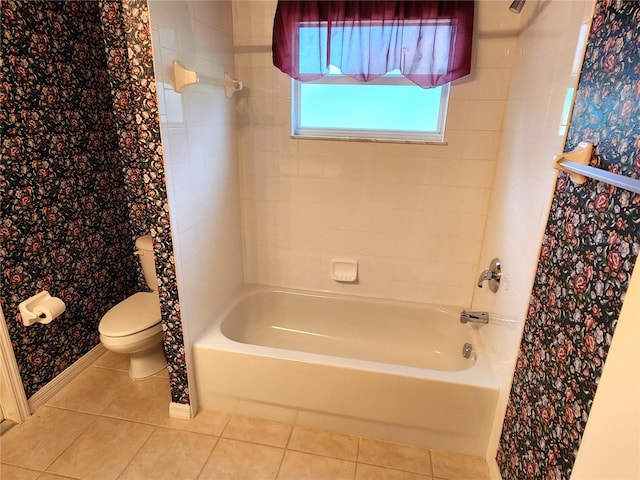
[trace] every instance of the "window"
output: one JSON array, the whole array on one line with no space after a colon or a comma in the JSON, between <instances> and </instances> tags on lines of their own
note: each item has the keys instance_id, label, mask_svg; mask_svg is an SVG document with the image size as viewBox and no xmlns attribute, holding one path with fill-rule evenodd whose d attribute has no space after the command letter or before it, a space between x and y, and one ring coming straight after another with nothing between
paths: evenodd
<instances>
[{"instance_id":1,"label":"window","mask_svg":"<svg viewBox=\"0 0 640 480\"><path fill-rule=\"evenodd\" d=\"M393 141L420 142L441 142L444 138L444 129L449 90L449 84L427 89L422 88L409 81L398 72L391 72L370 82L360 82L342 74L336 67L330 67L331 73L321 79L310 82L292 81L292 132L293 136L328 138L350 138Z\"/></svg>"},{"instance_id":2,"label":"window","mask_svg":"<svg viewBox=\"0 0 640 480\"><path fill-rule=\"evenodd\" d=\"M294 135L412 141L442 141L450 82L470 73L474 7L474 0L379 0L363 1L279 0L274 20L273 41L273 64L293 78L292 129Z\"/></svg>"}]
</instances>

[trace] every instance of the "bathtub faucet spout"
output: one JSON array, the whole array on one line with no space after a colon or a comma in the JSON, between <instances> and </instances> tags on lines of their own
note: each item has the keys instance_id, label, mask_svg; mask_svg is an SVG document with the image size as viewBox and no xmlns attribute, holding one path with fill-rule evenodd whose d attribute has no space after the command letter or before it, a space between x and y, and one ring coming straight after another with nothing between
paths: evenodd
<instances>
[{"instance_id":1,"label":"bathtub faucet spout","mask_svg":"<svg viewBox=\"0 0 640 480\"><path fill-rule=\"evenodd\" d=\"M468 323L481 324L487 324L489 321L489 313L485 312L469 311L463 310L460 316L460 322L464 324Z\"/></svg>"}]
</instances>

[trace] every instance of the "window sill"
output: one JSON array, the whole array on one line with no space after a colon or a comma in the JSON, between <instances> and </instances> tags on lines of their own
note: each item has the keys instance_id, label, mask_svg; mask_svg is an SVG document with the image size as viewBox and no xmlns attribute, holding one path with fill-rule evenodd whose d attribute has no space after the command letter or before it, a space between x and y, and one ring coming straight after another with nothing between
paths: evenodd
<instances>
[{"instance_id":1,"label":"window sill","mask_svg":"<svg viewBox=\"0 0 640 480\"><path fill-rule=\"evenodd\" d=\"M353 137L345 137L335 136L337 137L325 136L301 135L292 134L289 138L300 140L323 140L336 141L357 142L380 143L412 144L427 145L447 146L449 142L443 141L428 141L405 139L387 139L375 138Z\"/></svg>"}]
</instances>

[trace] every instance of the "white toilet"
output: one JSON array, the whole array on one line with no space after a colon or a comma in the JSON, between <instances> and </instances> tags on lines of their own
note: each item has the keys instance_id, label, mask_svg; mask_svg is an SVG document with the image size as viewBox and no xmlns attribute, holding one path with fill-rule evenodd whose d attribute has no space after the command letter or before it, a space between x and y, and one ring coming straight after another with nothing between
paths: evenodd
<instances>
[{"instance_id":1,"label":"white toilet","mask_svg":"<svg viewBox=\"0 0 640 480\"><path fill-rule=\"evenodd\" d=\"M129 376L133 379L142 379L157 373L167 366L162 343L163 338L160 305L157 289L157 281L151 236L147 235L139 237L136 241L137 253L140 259L146 283L154 291L136 293L116 305L107 312L101 320L99 325L100 339L105 348L116 353L126 354L130 356Z\"/></svg>"}]
</instances>

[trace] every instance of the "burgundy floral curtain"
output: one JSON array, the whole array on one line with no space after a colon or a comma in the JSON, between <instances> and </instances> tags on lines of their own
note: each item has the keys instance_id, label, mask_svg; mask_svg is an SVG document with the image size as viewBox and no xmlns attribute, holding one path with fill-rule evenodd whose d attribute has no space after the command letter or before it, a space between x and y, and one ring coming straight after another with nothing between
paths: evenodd
<instances>
[{"instance_id":1,"label":"burgundy floral curtain","mask_svg":"<svg viewBox=\"0 0 640 480\"><path fill-rule=\"evenodd\" d=\"M397 71L421 87L428 88L445 84L470 73L473 29L474 0L441 0L437 1L401 0L364 0L360 1L338 0L279 0L275 15L273 33L273 64L296 80L305 81L315 80L338 70L354 79L367 82L387 73Z\"/></svg>"}]
</instances>

